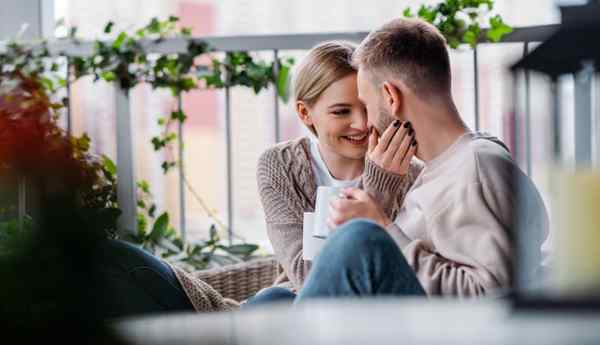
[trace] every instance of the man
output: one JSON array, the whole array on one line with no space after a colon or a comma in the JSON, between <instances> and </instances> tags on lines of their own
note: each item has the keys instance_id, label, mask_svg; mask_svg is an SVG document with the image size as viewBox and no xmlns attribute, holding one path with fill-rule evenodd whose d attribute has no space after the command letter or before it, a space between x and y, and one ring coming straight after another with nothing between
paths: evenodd
<instances>
[{"instance_id":1,"label":"man","mask_svg":"<svg viewBox=\"0 0 600 345\"><path fill-rule=\"evenodd\" d=\"M513 162L506 147L497 139L470 131L461 119L452 97L450 64L445 39L434 26L417 19L396 19L369 34L356 51L354 61L358 68L358 84L359 96L365 105L372 130L368 158L380 168L402 179L406 175L408 166L403 157L413 152L425 165L405 197L402 208L395 219L388 219L375 198L358 189L345 190L341 198L331 203L329 224L337 229L315 262L297 302L312 297L382 295L441 295L465 297L491 294L511 287L510 269L512 258L510 238L513 225L514 189L515 183L529 195L527 209L531 210L526 221L533 231L539 231L539 249L547 230L547 215L540 197L532 183ZM396 134L401 125L413 128L411 139Z\"/></svg>"}]
</instances>

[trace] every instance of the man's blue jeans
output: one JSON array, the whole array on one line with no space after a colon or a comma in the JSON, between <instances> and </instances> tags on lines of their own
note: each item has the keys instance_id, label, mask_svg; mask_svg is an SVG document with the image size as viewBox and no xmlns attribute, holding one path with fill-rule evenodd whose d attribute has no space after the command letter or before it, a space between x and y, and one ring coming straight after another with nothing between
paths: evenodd
<instances>
[{"instance_id":1,"label":"man's blue jeans","mask_svg":"<svg viewBox=\"0 0 600 345\"><path fill-rule=\"evenodd\" d=\"M359 219L348 222L339 228L326 243L313 265L303 287L298 296L285 289L274 287L263 291L247 301L249 306L278 301L293 301L297 303L313 298L383 296L426 296L425 292L418 280L413 270L408 264L402 253L389 234L377 224L368 220Z\"/></svg>"}]
</instances>

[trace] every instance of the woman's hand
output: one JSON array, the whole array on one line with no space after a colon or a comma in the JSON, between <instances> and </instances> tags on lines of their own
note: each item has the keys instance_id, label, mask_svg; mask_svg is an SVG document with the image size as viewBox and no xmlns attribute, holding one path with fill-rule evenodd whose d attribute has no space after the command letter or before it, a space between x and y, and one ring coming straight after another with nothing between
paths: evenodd
<instances>
[{"instance_id":1,"label":"woman's hand","mask_svg":"<svg viewBox=\"0 0 600 345\"><path fill-rule=\"evenodd\" d=\"M397 119L387 128L381 137L375 128L373 128L369 137L368 153L367 154L368 158L378 166L387 171L399 175L403 175L407 174L410 164L410 162L416 151L417 145L413 129L409 122L401 122Z\"/></svg>"},{"instance_id":2,"label":"woman's hand","mask_svg":"<svg viewBox=\"0 0 600 345\"><path fill-rule=\"evenodd\" d=\"M356 218L367 218L373 220L384 228L390 224L391 220L387 217L378 203L366 192L357 188L348 188L341 191L340 198L331 201L329 209L329 217L327 221L328 226L333 229L349 220Z\"/></svg>"}]
</instances>

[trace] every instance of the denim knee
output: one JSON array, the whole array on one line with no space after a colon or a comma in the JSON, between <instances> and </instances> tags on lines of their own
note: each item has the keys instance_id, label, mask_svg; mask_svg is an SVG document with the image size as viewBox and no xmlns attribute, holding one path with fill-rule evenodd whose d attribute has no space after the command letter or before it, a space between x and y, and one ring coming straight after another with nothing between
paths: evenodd
<instances>
[{"instance_id":1,"label":"denim knee","mask_svg":"<svg viewBox=\"0 0 600 345\"><path fill-rule=\"evenodd\" d=\"M376 248L385 248L391 245L396 246L393 240L386 230L376 223L367 219L356 219L347 222L337 229L330 239L331 244L337 247L338 250L344 251L344 248L351 248L355 250L367 251Z\"/></svg>"},{"instance_id":2,"label":"denim knee","mask_svg":"<svg viewBox=\"0 0 600 345\"><path fill-rule=\"evenodd\" d=\"M273 286L275 287L270 287L263 290L248 299L246 303L242 304L242 308L245 309L252 306L280 302L287 302L292 303L296 295L296 294L287 289L280 287Z\"/></svg>"}]
</instances>

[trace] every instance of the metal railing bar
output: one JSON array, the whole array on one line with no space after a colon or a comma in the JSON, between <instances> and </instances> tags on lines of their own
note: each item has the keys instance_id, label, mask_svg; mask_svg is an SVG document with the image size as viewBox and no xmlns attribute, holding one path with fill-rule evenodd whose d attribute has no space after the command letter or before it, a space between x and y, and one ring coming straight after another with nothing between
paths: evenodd
<instances>
[{"instance_id":1,"label":"metal railing bar","mask_svg":"<svg viewBox=\"0 0 600 345\"><path fill-rule=\"evenodd\" d=\"M525 74L525 138L525 148L526 170L527 175L531 176L532 171L531 152L531 99L530 76L530 71L526 69ZM523 57L529 53L529 42L525 42L523 50Z\"/></svg>"},{"instance_id":2,"label":"metal railing bar","mask_svg":"<svg viewBox=\"0 0 600 345\"><path fill-rule=\"evenodd\" d=\"M226 153L226 184L227 188L226 192L227 198L228 240L230 245L233 243L233 223L234 219L233 200L233 187L232 146L231 113L231 91L229 85L225 89L225 131ZM226 80L229 80L229 76L226 76Z\"/></svg>"},{"instance_id":3,"label":"metal railing bar","mask_svg":"<svg viewBox=\"0 0 600 345\"><path fill-rule=\"evenodd\" d=\"M186 223L186 214L185 181L185 167L183 135L184 133L183 126L183 122L180 120L178 123L178 153L179 175L179 195L180 217L180 229L181 237L185 242L187 234ZM177 98L177 105L178 111L183 111L182 96L180 93Z\"/></svg>"},{"instance_id":4,"label":"metal railing bar","mask_svg":"<svg viewBox=\"0 0 600 345\"><path fill-rule=\"evenodd\" d=\"M280 111L278 95L278 89L277 85L274 85L274 132L275 144L281 141L280 134ZM274 74L275 78L278 78L280 70L279 61L279 57L278 50L273 50L274 56Z\"/></svg>"},{"instance_id":5,"label":"metal railing bar","mask_svg":"<svg viewBox=\"0 0 600 345\"><path fill-rule=\"evenodd\" d=\"M480 131L480 122L479 99L479 78L478 57L478 53L477 44L473 49L473 57L474 79L474 107L475 127L476 131Z\"/></svg>"},{"instance_id":6,"label":"metal railing bar","mask_svg":"<svg viewBox=\"0 0 600 345\"><path fill-rule=\"evenodd\" d=\"M206 42L217 51L227 52L241 50L247 51L280 50L308 49L320 42L327 40L341 40L360 41L367 35L368 31L358 31L356 32L304 33L292 34L256 35L222 36L208 36L192 38L197 42ZM501 43L533 42L542 42L555 32L559 28L559 24L546 25L514 28L512 33L508 34L502 39ZM92 54L94 43L90 41L55 40L48 43L50 54L59 55L83 56ZM148 52L168 54L186 52L188 47L188 39L178 38L167 38L157 43L151 40L142 41L142 45ZM0 42L0 52L5 50L7 42ZM485 34L485 28L482 33Z\"/></svg>"}]
</instances>

